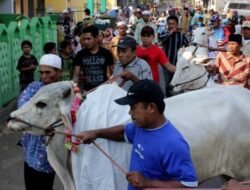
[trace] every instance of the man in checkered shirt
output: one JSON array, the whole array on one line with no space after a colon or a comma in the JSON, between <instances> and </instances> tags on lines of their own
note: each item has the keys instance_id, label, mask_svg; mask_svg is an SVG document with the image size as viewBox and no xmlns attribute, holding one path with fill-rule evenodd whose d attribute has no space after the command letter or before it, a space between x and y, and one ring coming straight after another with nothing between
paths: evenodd
<instances>
[{"instance_id":1,"label":"man in checkered shirt","mask_svg":"<svg viewBox=\"0 0 250 190\"><path fill-rule=\"evenodd\" d=\"M118 53L119 62L115 64L113 72L113 76L114 76L120 75L122 79L123 80L117 81L123 89L127 90L136 82L143 79L152 79L152 74L151 69L149 65L145 60L141 59L136 56L136 42L134 38L130 37L126 37L122 39L118 43L117 47L118 47L117 53Z\"/></svg>"},{"instance_id":2,"label":"man in checkered shirt","mask_svg":"<svg viewBox=\"0 0 250 190\"><path fill-rule=\"evenodd\" d=\"M219 74L218 75L218 83L225 85L239 85L246 88L250 89L250 57L245 55L240 51L242 44L242 36L238 34L233 34L229 36L228 47L228 48L227 52L221 52L217 55L215 63L215 65L207 67L208 71L213 75Z\"/></svg>"}]
</instances>

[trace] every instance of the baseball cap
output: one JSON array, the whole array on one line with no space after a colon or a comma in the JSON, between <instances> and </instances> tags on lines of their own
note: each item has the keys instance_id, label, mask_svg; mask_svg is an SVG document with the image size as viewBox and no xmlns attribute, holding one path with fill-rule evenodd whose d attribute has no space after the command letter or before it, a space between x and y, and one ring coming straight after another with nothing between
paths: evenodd
<instances>
[{"instance_id":1,"label":"baseball cap","mask_svg":"<svg viewBox=\"0 0 250 190\"><path fill-rule=\"evenodd\" d=\"M242 25L242 28L250 28L250 21L244 21Z\"/></svg>"},{"instance_id":2,"label":"baseball cap","mask_svg":"<svg viewBox=\"0 0 250 190\"><path fill-rule=\"evenodd\" d=\"M135 49L136 47L136 40L134 38L130 37L125 37L121 39L120 40L117 46L119 48L125 48L123 49L127 48L130 48Z\"/></svg>"},{"instance_id":3,"label":"baseball cap","mask_svg":"<svg viewBox=\"0 0 250 190\"><path fill-rule=\"evenodd\" d=\"M44 65L49 66L59 69L63 68L62 67L62 61L60 57L54 54L46 54L42 56L39 62L39 65Z\"/></svg>"},{"instance_id":4,"label":"baseball cap","mask_svg":"<svg viewBox=\"0 0 250 190\"><path fill-rule=\"evenodd\" d=\"M128 91L126 96L115 100L116 103L122 105L132 105L141 101L150 102L152 102L159 106L165 106L164 99L164 94L161 88L155 81L148 79L143 79L133 84Z\"/></svg>"},{"instance_id":5,"label":"baseball cap","mask_svg":"<svg viewBox=\"0 0 250 190\"><path fill-rule=\"evenodd\" d=\"M213 15L210 20L211 21L220 21L219 15Z\"/></svg>"}]
</instances>

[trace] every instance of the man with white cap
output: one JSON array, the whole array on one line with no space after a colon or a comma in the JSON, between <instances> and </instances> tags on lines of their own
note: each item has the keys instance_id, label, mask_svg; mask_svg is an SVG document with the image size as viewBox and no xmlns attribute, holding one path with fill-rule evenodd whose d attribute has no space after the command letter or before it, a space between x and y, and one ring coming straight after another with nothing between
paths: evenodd
<instances>
[{"instance_id":1,"label":"man with white cap","mask_svg":"<svg viewBox=\"0 0 250 190\"><path fill-rule=\"evenodd\" d=\"M135 26L137 23L137 18L136 13L137 15L137 9L133 9L132 12L132 14L129 19L129 24L133 26L131 27L135 27Z\"/></svg>"},{"instance_id":2,"label":"man with white cap","mask_svg":"<svg viewBox=\"0 0 250 190\"><path fill-rule=\"evenodd\" d=\"M242 49L241 49L243 54L249 56L250 56L250 21L244 21L241 27L241 33L243 37L242 41L243 45Z\"/></svg>"},{"instance_id":3,"label":"man with white cap","mask_svg":"<svg viewBox=\"0 0 250 190\"><path fill-rule=\"evenodd\" d=\"M150 22L150 12L146 10L142 12L142 15L143 21L137 24L134 37L135 37L135 38L137 42L137 43L141 45L142 44L141 37L141 31L143 27L148 26L152 27L154 29L155 33L157 33L156 30L157 27L156 26L154 23ZM153 44L157 44L158 43L157 36L156 34L153 42L155 43Z\"/></svg>"},{"instance_id":4,"label":"man with white cap","mask_svg":"<svg viewBox=\"0 0 250 190\"><path fill-rule=\"evenodd\" d=\"M22 146L24 150L25 159L24 166L24 174L25 184L26 190L52 190L54 181L55 173L53 169L48 162L45 143L45 135L35 135L24 133L20 141L20 145ZM29 101L37 92L37 91L45 85L53 83L59 81L61 76L61 66L62 62L60 57L56 55L52 54L46 54L41 57L39 64L40 81L36 81L30 84L21 94L18 101L18 108L22 107L25 103Z\"/></svg>"},{"instance_id":5,"label":"man with white cap","mask_svg":"<svg viewBox=\"0 0 250 190\"><path fill-rule=\"evenodd\" d=\"M139 8L137 8L136 11L136 18L137 18L136 22L135 26L136 25L141 22L143 22L142 15L142 10Z\"/></svg>"},{"instance_id":6,"label":"man with white cap","mask_svg":"<svg viewBox=\"0 0 250 190\"><path fill-rule=\"evenodd\" d=\"M117 47L119 40L123 38L128 36L131 37L133 37L127 34L127 28L128 30L126 22L122 21L121 21L117 23L117 27L118 35L112 38L111 42L110 46L111 44L111 51L114 57L114 61L117 62L119 59L117 53Z\"/></svg>"},{"instance_id":7,"label":"man with white cap","mask_svg":"<svg viewBox=\"0 0 250 190\"><path fill-rule=\"evenodd\" d=\"M69 11L66 9L65 9L62 11L63 15L63 21L62 25L64 30L64 32L66 36L69 35L70 35L71 20L71 18L69 14Z\"/></svg>"}]
</instances>

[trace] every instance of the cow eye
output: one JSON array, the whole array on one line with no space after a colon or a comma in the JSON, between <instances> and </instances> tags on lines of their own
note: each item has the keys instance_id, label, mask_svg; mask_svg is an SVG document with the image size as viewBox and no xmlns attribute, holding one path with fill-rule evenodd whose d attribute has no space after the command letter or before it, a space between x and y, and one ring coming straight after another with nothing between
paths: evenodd
<instances>
[{"instance_id":1,"label":"cow eye","mask_svg":"<svg viewBox=\"0 0 250 190\"><path fill-rule=\"evenodd\" d=\"M186 66L182 68L183 71L189 68L189 66Z\"/></svg>"},{"instance_id":2,"label":"cow eye","mask_svg":"<svg viewBox=\"0 0 250 190\"><path fill-rule=\"evenodd\" d=\"M43 109L43 108L47 106L47 104L43 102L40 101L36 103L36 107Z\"/></svg>"}]
</instances>

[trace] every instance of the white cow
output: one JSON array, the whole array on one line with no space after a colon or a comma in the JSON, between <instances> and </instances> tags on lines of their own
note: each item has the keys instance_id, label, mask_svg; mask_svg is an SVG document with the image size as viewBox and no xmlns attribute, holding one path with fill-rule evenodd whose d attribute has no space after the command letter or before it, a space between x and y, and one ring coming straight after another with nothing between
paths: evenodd
<instances>
[{"instance_id":1,"label":"white cow","mask_svg":"<svg viewBox=\"0 0 250 190\"><path fill-rule=\"evenodd\" d=\"M209 74L203 64L211 64L212 59L208 57L208 40L209 32L206 27L200 27L195 30L193 36L194 36L193 43L194 45L185 48L181 48L178 52L178 60L176 66L176 71L172 80L170 84L173 89L173 94L179 94L177 93L200 89L209 86L213 86L214 83L213 80L209 80Z\"/></svg>"},{"instance_id":2,"label":"white cow","mask_svg":"<svg viewBox=\"0 0 250 190\"><path fill-rule=\"evenodd\" d=\"M250 102L250 94L248 90L238 86L226 86L219 88L209 88L184 94L170 98L165 99L166 106L165 115L180 131L184 136L190 145L192 158L197 172L199 182L201 182L218 175L226 175L241 180L250 180L250 137L250 108L246 102ZM92 145L81 145L79 152L73 155L72 164L76 190L113 189L126 189L126 180L124 175L117 170L115 166ZM129 110L129 106L120 106L115 104L114 100L126 94L126 92L115 85L109 84L100 87L89 95L80 108L74 132L77 133L84 130L99 128L103 128L115 125L126 123L130 121ZM68 95L72 88L68 82L60 82L60 90L57 83L49 85L40 90L34 98L19 110L11 113L11 117L16 118L21 118L29 123L34 123L40 126L47 126L60 118L60 114L67 116L63 111L69 109L68 100L71 99ZM117 143L101 139L95 141L107 152L127 171L130 152L130 147L125 143ZM72 190L75 188L67 186L67 183L74 183L67 173L66 164L60 165L57 161L49 159L63 183L65 189ZM55 147L49 146L48 156L53 155L54 159L59 159L61 155L57 155L57 150L62 149L63 140L60 135L55 135L51 142ZM30 129L27 124L13 120L8 123L8 127L15 129ZM57 95L51 97L49 89L56 89ZM47 105L42 108L38 108L38 102L42 102ZM54 142L57 138L62 141ZM53 108L53 113L48 110ZM62 127L56 130L62 130ZM50 103L53 104L51 108Z\"/></svg>"},{"instance_id":3,"label":"white cow","mask_svg":"<svg viewBox=\"0 0 250 190\"><path fill-rule=\"evenodd\" d=\"M186 50L180 55L182 56L178 56L178 61L176 65L176 70L172 80L170 84L172 89L172 94L179 94L179 93L191 91L200 89L208 87L212 87L216 86L216 84L209 74L205 67L208 63L206 62L210 61L210 58L197 58L193 57L192 52L186 51ZM195 49L195 47L189 47L191 50L191 48ZM201 62L205 62L205 64L203 63ZM181 53L180 50L179 53Z\"/></svg>"},{"instance_id":4,"label":"white cow","mask_svg":"<svg viewBox=\"0 0 250 190\"><path fill-rule=\"evenodd\" d=\"M71 82L59 82L53 84L47 85L39 90L39 92L29 100L29 102L23 105L20 109L16 111L11 113L11 117L21 119L23 122L12 120L8 123L8 127L14 130L28 130L34 134L42 134L45 132L38 128L45 128L50 126L54 123L56 124L52 126L60 126L55 129L58 131L65 131L64 125L59 123L55 123L55 121L60 121L58 120L63 119L64 123L70 123L70 104L73 97L73 93L72 89L73 83ZM74 184L73 177L70 171L69 161L70 159L70 152L64 148L64 141L65 137L61 135L55 135L50 142L46 148L49 162L56 172L61 181L63 185L65 190L75 190ZM28 122L31 125L27 125Z\"/></svg>"}]
</instances>

